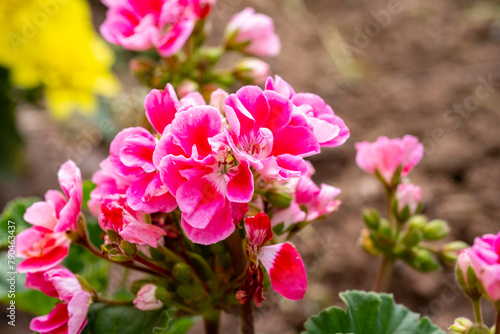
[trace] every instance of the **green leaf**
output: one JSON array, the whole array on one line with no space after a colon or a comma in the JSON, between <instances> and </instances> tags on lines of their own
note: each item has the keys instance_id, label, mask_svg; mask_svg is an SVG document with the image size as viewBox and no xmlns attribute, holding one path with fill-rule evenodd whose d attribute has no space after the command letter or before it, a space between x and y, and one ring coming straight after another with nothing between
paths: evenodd
<instances>
[{"instance_id":1,"label":"green leaf","mask_svg":"<svg viewBox=\"0 0 500 334\"><path fill-rule=\"evenodd\" d=\"M197 321L198 317L185 317L173 319L176 309L171 309L152 311L142 311L130 306L110 306L102 304L92 304L88 313L88 323L82 334L180 334L184 334Z\"/></svg>"},{"instance_id":2,"label":"green leaf","mask_svg":"<svg viewBox=\"0 0 500 334\"><path fill-rule=\"evenodd\" d=\"M83 191L82 199L83 207L86 209L88 209L88 202L90 198L90 195L91 191L95 189L96 185L92 181L88 180L84 180L82 183Z\"/></svg>"},{"instance_id":3,"label":"green leaf","mask_svg":"<svg viewBox=\"0 0 500 334\"><path fill-rule=\"evenodd\" d=\"M17 198L12 200L8 202L0 216L0 247L4 248L8 246L8 235L12 235L7 232L10 231L14 231L14 235L19 233L28 228L32 226L25 221L23 217L26 210L31 205L35 202L40 201L40 199L35 197L28 197L26 198ZM8 230L9 220L15 224L9 224L16 227L14 230Z\"/></svg>"},{"instance_id":4,"label":"green leaf","mask_svg":"<svg viewBox=\"0 0 500 334\"><path fill-rule=\"evenodd\" d=\"M308 319L305 324L306 331L301 334L330 334L334 333L357 334L446 334L441 330L430 322L428 318L421 318L419 314L412 312L405 307L394 302L392 294L380 294L372 292L356 291L348 291L340 294L340 296L347 308L345 310L339 307L331 307Z\"/></svg>"}]
</instances>

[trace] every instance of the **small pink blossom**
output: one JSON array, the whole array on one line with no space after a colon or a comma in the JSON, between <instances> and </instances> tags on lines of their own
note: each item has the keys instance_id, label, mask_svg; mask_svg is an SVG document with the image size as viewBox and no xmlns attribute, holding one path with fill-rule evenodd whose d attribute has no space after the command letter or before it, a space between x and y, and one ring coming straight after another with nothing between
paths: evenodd
<instances>
[{"instance_id":1,"label":"small pink blossom","mask_svg":"<svg viewBox=\"0 0 500 334\"><path fill-rule=\"evenodd\" d=\"M81 333L87 322L87 316L90 300L90 294L83 290L74 274L62 266L58 266L44 272L27 273L25 286L28 288L38 290L52 297L60 299L61 303L57 304L53 310L47 315L34 318L30 324L30 329L42 334L49 333L59 333L76 334Z\"/></svg>"},{"instance_id":2,"label":"small pink blossom","mask_svg":"<svg viewBox=\"0 0 500 334\"><path fill-rule=\"evenodd\" d=\"M270 69L269 65L265 62L259 59L251 58L247 58L240 61L235 65L234 70L235 75L243 81L258 85L265 83L266 80L270 73Z\"/></svg>"},{"instance_id":3,"label":"small pink blossom","mask_svg":"<svg viewBox=\"0 0 500 334\"><path fill-rule=\"evenodd\" d=\"M500 302L500 231L497 235L489 234L476 238L473 245L468 253L470 257L470 261L476 275L483 287L489 299L496 303Z\"/></svg>"},{"instance_id":4,"label":"small pink blossom","mask_svg":"<svg viewBox=\"0 0 500 334\"><path fill-rule=\"evenodd\" d=\"M269 77L266 82L266 91L274 91L282 95L291 101L294 107L292 115L291 124L298 126L298 125L307 126L314 134L321 147L335 147L344 144L350 136L349 130L342 119L335 114L330 106L326 104L322 98L312 93L296 93L290 85L280 77L276 75L274 79Z\"/></svg>"},{"instance_id":5,"label":"small pink blossom","mask_svg":"<svg viewBox=\"0 0 500 334\"><path fill-rule=\"evenodd\" d=\"M265 245L272 237L271 223L269 217L262 212L253 217L245 218L245 228L248 239L247 255L250 259L247 271L247 280L242 289L238 292L237 297L241 304L251 299L259 306L263 299L263 279L259 263L263 265L269 275L271 283L275 291L287 298L293 300L298 300L304 297L307 286L307 276L303 262L297 250L290 243L283 243L271 245ZM256 263L251 261L256 257Z\"/></svg>"},{"instance_id":6,"label":"small pink blossom","mask_svg":"<svg viewBox=\"0 0 500 334\"><path fill-rule=\"evenodd\" d=\"M402 138L398 138L390 139L386 137L379 137L375 142L371 143L366 141L355 144L357 151L356 162L360 168L369 173L374 174L377 170L387 183L390 183L392 178L398 167L402 168L401 176L406 176L421 159L423 155L423 146L416 137L410 135L406 135Z\"/></svg>"},{"instance_id":7,"label":"small pink blossom","mask_svg":"<svg viewBox=\"0 0 500 334\"><path fill-rule=\"evenodd\" d=\"M279 54L281 47L280 38L275 34L273 21L269 16L262 14L257 14L253 8L248 7L236 14L231 18L230 22L226 28L225 34L227 42L230 46L234 46L243 45L243 52L259 56L275 56Z\"/></svg>"},{"instance_id":8,"label":"small pink blossom","mask_svg":"<svg viewBox=\"0 0 500 334\"><path fill-rule=\"evenodd\" d=\"M46 270L62 262L67 255L71 241L67 238L65 232L76 230L82 202L82 184L80 171L73 161L69 160L59 168L58 177L62 192L55 190L49 190L45 195L45 201L35 203L27 209L23 219L34 226L23 231L17 235L17 257L24 258L17 268L18 272L39 271Z\"/></svg>"},{"instance_id":9,"label":"small pink blossom","mask_svg":"<svg viewBox=\"0 0 500 334\"><path fill-rule=\"evenodd\" d=\"M206 16L215 1L199 0L161 0L147 1L135 0L113 1L108 0L104 2L109 8L105 22L101 25L100 30L104 38L112 43L120 45L129 50L142 51L155 47L162 57L169 57L179 50L190 36L197 20Z\"/></svg>"},{"instance_id":10,"label":"small pink blossom","mask_svg":"<svg viewBox=\"0 0 500 334\"><path fill-rule=\"evenodd\" d=\"M422 191L421 187L410 183L402 183L398 185L395 196L398 202L398 206L397 208L398 212L402 212L407 205L411 215L415 214L421 202L422 198Z\"/></svg>"},{"instance_id":11,"label":"small pink blossom","mask_svg":"<svg viewBox=\"0 0 500 334\"><path fill-rule=\"evenodd\" d=\"M163 303L160 300L156 299L155 293L158 286L151 284L146 284L142 286L133 302L136 307L137 308L143 311L150 311L159 309L163 307Z\"/></svg>"}]
</instances>

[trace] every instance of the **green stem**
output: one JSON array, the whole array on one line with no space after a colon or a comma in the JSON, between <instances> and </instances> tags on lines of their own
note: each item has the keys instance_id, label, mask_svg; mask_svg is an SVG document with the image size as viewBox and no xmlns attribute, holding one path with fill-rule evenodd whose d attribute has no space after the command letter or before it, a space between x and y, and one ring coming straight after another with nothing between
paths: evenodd
<instances>
[{"instance_id":1,"label":"green stem","mask_svg":"<svg viewBox=\"0 0 500 334\"><path fill-rule=\"evenodd\" d=\"M254 334L254 320L253 315L252 300L248 301L244 304L240 306L240 316L242 323L242 334Z\"/></svg>"},{"instance_id":2,"label":"green stem","mask_svg":"<svg viewBox=\"0 0 500 334\"><path fill-rule=\"evenodd\" d=\"M500 310L498 311L497 312L496 321L495 334L500 334Z\"/></svg>"},{"instance_id":3,"label":"green stem","mask_svg":"<svg viewBox=\"0 0 500 334\"><path fill-rule=\"evenodd\" d=\"M481 307L481 297L477 298L471 299L471 301L473 305L476 323L481 324L483 323L483 321Z\"/></svg>"},{"instance_id":4,"label":"green stem","mask_svg":"<svg viewBox=\"0 0 500 334\"><path fill-rule=\"evenodd\" d=\"M133 301L125 301L115 300L111 300L101 297L97 295L94 295L94 302L98 303L102 303L113 306L121 306L132 305L133 303Z\"/></svg>"},{"instance_id":5,"label":"green stem","mask_svg":"<svg viewBox=\"0 0 500 334\"><path fill-rule=\"evenodd\" d=\"M220 311L218 310L213 310L206 312L203 316L205 331L206 334L217 334L219 333L220 323Z\"/></svg>"},{"instance_id":6,"label":"green stem","mask_svg":"<svg viewBox=\"0 0 500 334\"><path fill-rule=\"evenodd\" d=\"M385 255L384 254L383 258L376 281L373 288L373 291L378 292L382 292L386 291L390 282L394 268L395 262L394 260L389 258Z\"/></svg>"}]
</instances>

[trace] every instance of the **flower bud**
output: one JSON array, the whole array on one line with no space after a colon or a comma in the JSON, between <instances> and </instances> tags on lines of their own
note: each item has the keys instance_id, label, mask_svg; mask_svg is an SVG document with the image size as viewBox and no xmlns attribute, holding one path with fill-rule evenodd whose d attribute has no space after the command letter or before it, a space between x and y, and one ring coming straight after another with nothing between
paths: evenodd
<instances>
[{"instance_id":1,"label":"flower bud","mask_svg":"<svg viewBox=\"0 0 500 334\"><path fill-rule=\"evenodd\" d=\"M455 241L449 243L442 247L441 254L443 261L451 265L455 265L457 261L459 253L463 250L469 247L465 242L459 241Z\"/></svg>"},{"instance_id":2,"label":"flower bud","mask_svg":"<svg viewBox=\"0 0 500 334\"><path fill-rule=\"evenodd\" d=\"M423 238L427 240L439 240L445 237L449 234L450 230L449 226L446 222L442 220L437 219L429 222L423 227Z\"/></svg>"},{"instance_id":3,"label":"flower bud","mask_svg":"<svg viewBox=\"0 0 500 334\"><path fill-rule=\"evenodd\" d=\"M176 291L179 296L186 302L191 302L196 296L194 287L191 285L182 284L180 285L179 285Z\"/></svg>"},{"instance_id":4,"label":"flower bud","mask_svg":"<svg viewBox=\"0 0 500 334\"><path fill-rule=\"evenodd\" d=\"M477 299L481 297L482 294L481 289L481 285L472 266L471 261L470 255L471 249L467 248L461 252L458 256L457 262L456 269L457 280L461 288L466 295L473 299Z\"/></svg>"},{"instance_id":5,"label":"flower bud","mask_svg":"<svg viewBox=\"0 0 500 334\"><path fill-rule=\"evenodd\" d=\"M397 213L400 217L404 212L407 207L408 211L404 220L408 219L409 216L412 216L417 213L421 202L422 196L422 192L421 187L410 183L411 184L399 184L396 191L395 198L397 202Z\"/></svg>"},{"instance_id":6,"label":"flower bud","mask_svg":"<svg viewBox=\"0 0 500 334\"><path fill-rule=\"evenodd\" d=\"M245 83L259 85L265 83L266 79L270 74L270 69L269 65L265 62L261 60L253 58L245 58L240 61L235 65L234 69L234 73L236 77Z\"/></svg>"},{"instance_id":7,"label":"flower bud","mask_svg":"<svg viewBox=\"0 0 500 334\"><path fill-rule=\"evenodd\" d=\"M377 210L373 209L369 210L364 210L363 214L363 218L366 226L369 228L373 230L377 230L379 226L380 222L380 216Z\"/></svg>"},{"instance_id":8,"label":"flower bud","mask_svg":"<svg viewBox=\"0 0 500 334\"><path fill-rule=\"evenodd\" d=\"M439 263L435 256L429 251L424 249L419 249L414 251L408 263L411 266L415 269L421 272L428 272L436 270L440 267Z\"/></svg>"},{"instance_id":9,"label":"flower bud","mask_svg":"<svg viewBox=\"0 0 500 334\"><path fill-rule=\"evenodd\" d=\"M174 278L181 282L185 282L186 283L191 281L192 275L192 270L190 266L185 263L181 262L177 262L174 267L172 273L174 277Z\"/></svg>"},{"instance_id":10,"label":"flower bud","mask_svg":"<svg viewBox=\"0 0 500 334\"><path fill-rule=\"evenodd\" d=\"M265 196L268 201L273 205L278 208L287 208L290 206L292 199L291 195L289 194L287 189L285 188L271 188L271 189L267 191Z\"/></svg>"},{"instance_id":11,"label":"flower bud","mask_svg":"<svg viewBox=\"0 0 500 334\"><path fill-rule=\"evenodd\" d=\"M227 92L222 89L219 88L212 92L210 96L210 105L216 108L222 113L224 113L224 106L225 106L224 102L225 100L229 95Z\"/></svg>"},{"instance_id":12,"label":"flower bud","mask_svg":"<svg viewBox=\"0 0 500 334\"><path fill-rule=\"evenodd\" d=\"M137 248L135 244L123 240L120 245L125 254L134 257L137 251Z\"/></svg>"},{"instance_id":13,"label":"flower bud","mask_svg":"<svg viewBox=\"0 0 500 334\"><path fill-rule=\"evenodd\" d=\"M181 98L191 93L195 92L199 90L199 85L195 82L191 80L187 79L184 79L180 84L177 89L180 98Z\"/></svg>"},{"instance_id":14,"label":"flower bud","mask_svg":"<svg viewBox=\"0 0 500 334\"><path fill-rule=\"evenodd\" d=\"M461 317L454 320L456 321L448 328L449 332L449 334L465 334L468 328L472 327L473 326L473 322L465 317Z\"/></svg>"},{"instance_id":15,"label":"flower bud","mask_svg":"<svg viewBox=\"0 0 500 334\"><path fill-rule=\"evenodd\" d=\"M365 228L361 229L361 234L358 240L359 245L369 254L374 255L376 256L381 254L381 253L375 246L370 236L370 231Z\"/></svg>"},{"instance_id":16,"label":"flower bud","mask_svg":"<svg viewBox=\"0 0 500 334\"><path fill-rule=\"evenodd\" d=\"M142 286L133 302L136 307L137 308L143 311L148 311L160 309L164 305L161 301L156 298L156 292L157 286L151 284L147 284Z\"/></svg>"},{"instance_id":17,"label":"flower bud","mask_svg":"<svg viewBox=\"0 0 500 334\"><path fill-rule=\"evenodd\" d=\"M422 230L426 224L427 223L427 219L422 215L418 215L411 217L409 221L409 228L415 230Z\"/></svg>"}]
</instances>

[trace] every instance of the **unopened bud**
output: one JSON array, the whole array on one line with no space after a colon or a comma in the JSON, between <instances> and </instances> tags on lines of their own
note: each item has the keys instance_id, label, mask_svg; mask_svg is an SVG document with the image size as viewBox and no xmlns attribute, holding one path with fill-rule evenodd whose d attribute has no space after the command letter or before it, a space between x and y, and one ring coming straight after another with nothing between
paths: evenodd
<instances>
[{"instance_id":1,"label":"unopened bud","mask_svg":"<svg viewBox=\"0 0 500 334\"><path fill-rule=\"evenodd\" d=\"M403 183L398 185L395 196L397 203L397 211L398 215L403 215L405 208L408 208L407 211L406 219L402 219L403 221L407 219L418 211L422 197L422 192L421 187L410 183L406 184Z\"/></svg>"},{"instance_id":2,"label":"unopened bud","mask_svg":"<svg viewBox=\"0 0 500 334\"><path fill-rule=\"evenodd\" d=\"M478 279L474 270L471 264L471 261L469 253L471 248L469 248L462 251L458 256L457 262L456 269L457 280L461 288L466 295L473 299L477 299L481 297L482 293L481 283Z\"/></svg>"},{"instance_id":3,"label":"unopened bud","mask_svg":"<svg viewBox=\"0 0 500 334\"><path fill-rule=\"evenodd\" d=\"M179 285L176 291L179 296L185 301L189 303L191 301L195 298L195 290L193 286L191 285L182 284L180 285Z\"/></svg>"},{"instance_id":4,"label":"unopened bud","mask_svg":"<svg viewBox=\"0 0 500 334\"><path fill-rule=\"evenodd\" d=\"M227 92L222 89L219 88L212 92L210 96L210 105L216 108L222 113L224 113L225 100L229 95Z\"/></svg>"},{"instance_id":5,"label":"unopened bud","mask_svg":"<svg viewBox=\"0 0 500 334\"><path fill-rule=\"evenodd\" d=\"M290 195L286 189L287 188L271 188L271 189L267 191L265 196L268 201L274 206L278 208L287 208L290 206L292 199L291 195Z\"/></svg>"},{"instance_id":6,"label":"unopened bud","mask_svg":"<svg viewBox=\"0 0 500 334\"><path fill-rule=\"evenodd\" d=\"M107 236L108 236L110 241L115 243L119 243L121 238L117 232L113 230L109 229L106 232Z\"/></svg>"},{"instance_id":7,"label":"unopened bud","mask_svg":"<svg viewBox=\"0 0 500 334\"><path fill-rule=\"evenodd\" d=\"M182 262L179 262L175 264L175 265L172 273L175 279L176 279L180 282L186 283L191 281L192 277L192 268L188 265L187 264Z\"/></svg>"},{"instance_id":8,"label":"unopened bud","mask_svg":"<svg viewBox=\"0 0 500 334\"><path fill-rule=\"evenodd\" d=\"M448 264L453 265L457 262L458 256L461 251L469 247L467 244L461 241L456 241L449 243L444 246L441 251L441 255L444 262Z\"/></svg>"},{"instance_id":9,"label":"unopened bud","mask_svg":"<svg viewBox=\"0 0 500 334\"><path fill-rule=\"evenodd\" d=\"M409 227L410 229L419 230L424 229L422 228L426 225L427 221L426 217L422 215L418 215L411 217L409 221Z\"/></svg>"},{"instance_id":10,"label":"unopened bud","mask_svg":"<svg viewBox=\"0 0 500 334\"><path fill-rule=\"evenodd\" d=\"M414 252L413 257L408 263L415 269L421 272L428 272L436 270L440 267L439 263L434 255L430 251L423 249L419 249Z\"/></svg>"},{"instance_id":11,"label":"unopened bud","mask_svg":"<svg viewBox=\"0 0 500 334\"><path fill-rule=\"evenodd\" d=\"M265 62L259 59L253 58L245 58L237 63L234 68L234 73L236 77L245 83L251 84L255 84L259 85L264 83L270 74L270 69L269 65Z\"/></svg>"},{"instance_id":12,"label":"unopened bud","mask_svg":"<svg viewBox=\"0 0 500 334\"><path fill-rule=\"evenodd\" d=\"M365 228L361 229L361 234L358 241L359 244L363 249L365 251L369 254L377 256L378 254L379 256L381 252L376 248L370 236L370 231Z\"/></svg>"},{"instance_id":13,"label":"unopened bud","mask_svg":"<svg viewBox=\"0 0 500 334\"><path fill-rule=\"evenodd\" d=\"M443 220L436 219L429 222L423 227L423 238L427 240L439 240L445 237L450 233L450 229L447 223Z\"/></svg>"},{"instance_id":14,"label":"unopened bud","mask_svg":"<svg viewBox=\"0 0 500 334\"><path fill-rule=\"evenodd\" d=\"M379 226L380 222L380 216L377 210L373 209L369 210L364 210L363 214L363 218L366 226L369 228L373 230L377 230Z\"/></svg>"},{"instance_id":15,"label":"unopened bud","mask_svg":"<svg viewBox=\"0 0 500 334\"><path fill-rule=\"evenodd\" d=\"M156 294L157 286L151 284L147 284L142 286L138 293L136 298L133 302L135 306L139 309L143 311L150 311L159 309L164 306L161 300L156 299Z\"/></svg>"},{"instance_id":16,"label":"unopened bud","mask_svg":"<svg viewBox=\"0 0 500 334\"><path fill-rule=\"evenodd\" d=\"M456 319L454 323L448 328L449 332L449 334L465 334L468 328L472 327L474 323L470 320L464 317L461 317Z\"/></svg>"},{"instance_id":17,"label":"unopened bud","mask_svg":"<svg viewBox=\"0 0 500 334\"><path fill-rule=\"evenodd\" d=\"M195 82L191 80L187 79L184 79L180 84L177 89L180 98L181 98L191 93L195 92L199 90L199 85Z\"/></svg>"}]
</instances>

